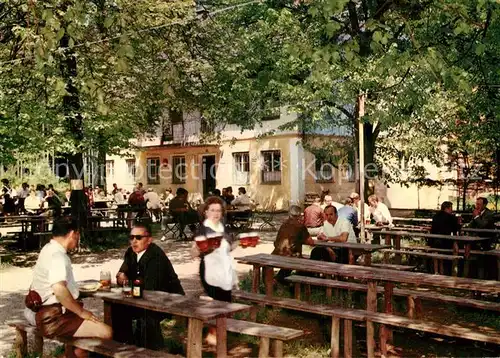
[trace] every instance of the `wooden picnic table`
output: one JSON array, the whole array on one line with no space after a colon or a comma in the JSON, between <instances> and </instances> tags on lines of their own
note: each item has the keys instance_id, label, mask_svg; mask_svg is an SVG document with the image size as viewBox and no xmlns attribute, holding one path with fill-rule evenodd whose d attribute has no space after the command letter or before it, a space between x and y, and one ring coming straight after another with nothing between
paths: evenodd
<instances>
[{"instance_id":1,"label":"wooden picnic table","mask_svg":"<svg viewBox=\"0 0 500 358\"><path fill-rule=\"evenodd\" d=\"M500 294L500 285L499 281L473 279L429 274L378 268L363 266L349 265L299 258L267 254L257 254L235 258L240 263L253 265L252 286L252 291L257 293L260 279L260 268L264 269L266 295L273 296L273 283L274 275L273 268L284 269L316 273L333 276L338 276L368 281L367 310L376 311L377 280L384 282L385 311L392 314L392 295L395 282L420 286L432 286L444 288L476 291L496 294Z\"/></svg>"},{"instance_id":2,"label":"wooden picnic table","mask_svg":"<svg viewBox=\"0 0 500 358\"><path fill-rule=\"evenodd\" d=\"M499 236L500 236L500 229L484 229L474 228L462 227L461 232L466 233L475 233L482 234L480 233L489 234L493 234Z\"/></svg>"},{"instance_id":3,"label":"wooden picnic table","mask_svg":"<svg viewBox=\"0 0 500 358\"><path fill-rule=\"evenodd\" d=\"M113 327L114 331L121 329L113 326L113 305L123 305L180 316L188 318L187 358L202 358L202 331L204 322L216 319L217 341L217 357L227 357L227 325L226 321L228 317L237 312L249 310L251 306L241 304L224 302L215 300L209 300L158 291L144 291L144 299L128 298L124 297L120 289L109 292L98 291L95 296L103 299L104 305L104 319L105 323Z\"/></svg>"},{"instance_id":4,"label":"wooden picnic table","mask_svg":"<svg viewBox=\"0 0 500 358\"><path fill-rule=\"evenodd\" d=\"M371 266L371 256L372 252L391 247L390 245L370 244L359 243L347 242L343 243L327 241L319 240L314 240L314 246L327 247L335 249L339 249L343 248L348 249L349 255L349 264L353 265L355 264L355 260L354 256L355 252L362 252L364 255L364 266Z\"/></svg>"},{"instance_id":5,"label":"wooden picnic table","mask_svg":"<svg viewBox=\"0 0 500 358\"><path fill-rule=\"evenodd\" d=\"M426 223L430 223L432 222L432 218L412 218L396 217L392 217L392 220L395 221L402 221L411 222Z\"/></svg>"},{"instance_id":6,"label":"wooden picnic table","mask_svg":"<svg viewBox=\"0 0 500 358\"><path fill-rule=\"evenodd\" d=\"M464 268L464 277L468 277L468 260L470 257L471 245L478 242L490 240L490 238L471 236L464 236L444 235L420 233L413 233L406 231L382 231L381 234L385 234L385 244L391 244L391 235L394 239L394 246L396 250L401 250L401 237L404 236L415 238L431 238L445 240L453 240L453 248L452 255L459 256L459 242L464 243L464 257L466 261ZM457 271L458 262L454 259L453 264L452 272L456 273ZM401 260L401 254L396 254L396 264L400 264Z\"/></svg>"}]
</instances>

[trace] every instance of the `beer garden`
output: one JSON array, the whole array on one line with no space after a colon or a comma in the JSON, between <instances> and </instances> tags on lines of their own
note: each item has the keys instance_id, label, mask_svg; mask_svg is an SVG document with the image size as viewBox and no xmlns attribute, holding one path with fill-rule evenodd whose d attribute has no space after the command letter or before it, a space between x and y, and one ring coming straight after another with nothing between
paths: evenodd
<instances>
[{"instance_id":1,"label":"beer garden","mask_svg":"<svg viewBox=\"0 0 500 358\"><path fill-rule=\"evenodd\" d=\"M64 158L68 171L60 183L71 188L71 204L62 211L78 220L84 234L76 255L82 294L103 321L113 327L113 305L129 306L172 315L173 319L162 326L167 349L154 351L128 344L97 339L58 339L60 343L110 357L188 356L330 357L421 356L498 356L500 352L500 264L498 200L500 169L500 72L500 3L486 0L430 1L300 1L196 2L124 1L120 3L59 1L9 2L0 5L0 112L0 159L11 181L37 180L24 164ZM217 144L217 125L236 125L242 128L256 128L278 108L300 113L291 125L314 134L319 128L348 127L351 135L320 149L304 140L304 148L319 154L329 153L331 160L350 149L357 153L358 187L364 200L374 189L365 164L382 163L374 177L386 184L444 185L444 180L430 180L419 162L437 162L460 175L453 180L465 225L472 219L466 202L481 190L495 197L496 227L476 230L464 225L458 235L437 235L429 233L434 210L420 216L414 207L399 216L396 208L391 208L395 225L383 226L361 222L358 243L314 242L314 246L349 252L349 264L310 260L306 244L301 258L271 255L277 231L287 218L286 210L258 208L228 225L235 235L245 234L233 254L240 282L231 303L208 299L201 291L195 259L187 258L194 234L176 220L155 225L156 240L171 259L182 280L191 286L186 296L153 291L141 292L140 298L131 298L112 278L127 246L124 238L131 226L134 207L110 204L87 208L83 159L91 153L101 162L106 155L136 148L136 138L150 135L168 112L171 117L194 109L203 114L207 140ZM0 354L49 356L63 353L35 328L20 320L22 301L30 272L21 267L20 257L35 257L50 237L51 216L35 215L6 215L1 226L1 288L6 314L0 328L13 347ZM214 348L203 343L203 330L214 326L218 337ZM284 284L277 284L275 274L280 269L293 271ZM427 246L429 238L449 242L450 249ZM9 288L9 274L20 280ZM408 164L404 175L399 165L402 159ZM487 250L479 249L484 242L493 243ZM308 206L305 196L298 205Z\"/></svg>"}]
</instances>

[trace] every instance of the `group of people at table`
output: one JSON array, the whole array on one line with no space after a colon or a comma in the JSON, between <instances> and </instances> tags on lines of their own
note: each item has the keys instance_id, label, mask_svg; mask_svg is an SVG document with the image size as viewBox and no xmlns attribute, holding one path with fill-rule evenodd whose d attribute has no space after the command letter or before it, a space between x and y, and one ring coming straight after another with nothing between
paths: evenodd
<instances>
[{"instance_id":1,"label":"group of people at table","mask_svg":"<svg viewBox=\"0 0 500 358\"><path fill-rule=\"evenodd\" d=\"M45 337L98 337L104 339L112 339L153 349L160 349L163 343L160 322L166 318L165 314L125 306L123 314L113 314L113 327L120 327L120 331L114 331L84 308L79 296L78 285L75 280L68 252L77 247L80 236L76 223L70 218L62 216L55 219L52 231L53 237L50 242L43 247L33 271L33 278L30 289L40 295L41 307L35 311L26 308L25 315L29 322L37 327ZM200 258L199 274L201 282L206 294L216 300L230 302L232 298L232 290L238 285L231 253L238 243L224 225L225 203L221 197L213 196L206 199L202 211L204 219L198 229L197 236L206 236L217 234L220 238L220 245L201 252L194 241L191 250L191 256ZM125 252L123 262L116 275L117 285L123 285L132 282L140 275L143 279L145 290L161 291L184 295L184 289L170 261L164 251L153 242L151 224L150 220L145 219L135 221L130 233L130 246ZM302 209L297 206L290 206L288 219L279 227L272 254L302 257L302 244L315 245L302 218ZM352 221L340 216L336 206L328 203L321 210L324 219L316 239L340 242L356 241ZM311 254L311 259L346 262L347 257L341 250L338 256L334 255L325 247L315 247ZM474 221L478 226L489 221L490 212L485 208L485 200L481 199L475 213ZM436 215L433 226L442 227L446 222L453 223L449 205L443 202L443 210ZM205 339L208 343L215 344L216 340L215 332L212 328ZM276 279L281 282L290 272L281 269ZM357 194L352 194L352 207L357 204ZM86 352L76 349L74 353L78 356L85 356ZM187 194L181 190L177 196ZM173 198L169 205L176 205ZM134 319L137 323L132 325Z\"/></svg>"},{"instance_id":2,"label":"group of people at table","mask_svg":"<svg viewBox=\"0 0 500 358\"><path fill-rule=\"evenodd\" d=\"M78 284L75 280L68 252L77 247L80 237L76 223L69 217L60 216L54 219L52 240L43 247L33 270L33 279L29 289L31 296L34 291L40 296L41 307L34 311L27 307L24 312L27 320L41 331L45 337L96 337L104 339L112 339L152 349L160 349L163 343L160 322L167 317L161 313L125 307L123 314L113 314L113 327L120 327L120 331L114 331L84 308L79 296ZM231 302L231 290L238 282L230 253L238 243L228 231L223 223L225 206L221 197L210 197L205 200L203 207L204 220L198 229L197 236L208 236L215 233L220 236L220 245L201 252L194 241L191 250L192 257L200 257L199 273L202 285L207 295L217 300ZM137 219L130 232L130 246L125 252L123 262L116 275L117 285L123 285L132 282L140 275L143 280L145 290L161 291L184 295L183 287L170 261L164 251L152 241L151 219ZM206 338L208 343L215 344L215 330L211 329ZM75 349L75 356L86 356L86 352ZM132 320L138 322L132 326Z\"/></svg>"}]
</instances>

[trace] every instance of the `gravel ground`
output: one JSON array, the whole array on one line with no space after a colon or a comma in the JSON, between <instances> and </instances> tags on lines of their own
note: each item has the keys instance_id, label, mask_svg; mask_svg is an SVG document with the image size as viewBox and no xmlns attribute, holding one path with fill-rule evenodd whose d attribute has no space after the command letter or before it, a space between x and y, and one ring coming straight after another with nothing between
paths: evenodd
<instances>
[{"instance_id":1,"label":"gravel ground","mask_svg":"<svg viewBox=\"0 0 500 358\"><path fill-rule=\"evenodd\" d=\"M14 330L8 326L9 322L16 320L23 319L24 297L32 280L32 267L20 267L5 265L0 267L0 357L7 357L12 348L15 336ZM198 259L192 259L189 254L190 242L182 242L170 241L162 242L156 237L155 242L163 248L171 261L182 283L187 295L201 295L202 290L198 275L199 263ZM117 272L121 264L126 247L117 249L109 250L105 252L80 255L73 255L72 259L74 272L76 280L99 279L100 270L108 270L112 272L112 277ZM261 232L261 242L257 247L244 249L239 247L231 253L235 257L258 253L270 253L273 247L272 243L277 232ZM102 318L102 301L95 298L84 298L84 306L98 316ZM250 266L238 264L237 269L238 275L244 275L250 270ZM49 353L55 346L47 342L44 352Z\"/></svg>"}]
</instances>

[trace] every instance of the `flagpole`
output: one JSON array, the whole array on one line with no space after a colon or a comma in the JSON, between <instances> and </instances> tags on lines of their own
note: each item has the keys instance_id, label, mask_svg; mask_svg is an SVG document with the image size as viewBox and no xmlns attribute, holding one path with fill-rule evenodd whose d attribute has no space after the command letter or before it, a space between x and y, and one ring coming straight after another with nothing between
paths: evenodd
<instances>
[{"instance_id":1,"label":"flagpole","mask_svg":"<svg viewBox=\"0 0 500 358\"><path fill-rule=\"evenodd\" d=\"M358 145L359 161L360 203L360 217L361 221L360 230L360 239L363 244L366 238L365 231L365 188L365 172L364 149L364 124L362 118L365 113L365 101L366 95L363 93L357 96L357 105L358 111L357 115L358 123Z\"/></svg>"}]
</instances>

